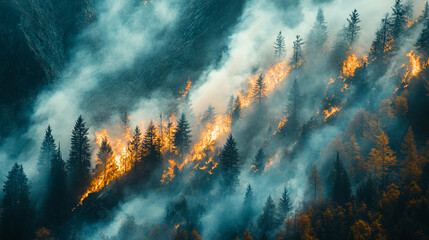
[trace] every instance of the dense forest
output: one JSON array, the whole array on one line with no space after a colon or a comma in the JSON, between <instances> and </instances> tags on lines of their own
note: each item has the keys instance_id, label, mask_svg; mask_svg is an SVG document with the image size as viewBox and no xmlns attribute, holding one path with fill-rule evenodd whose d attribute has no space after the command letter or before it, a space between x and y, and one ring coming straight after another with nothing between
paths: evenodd
<instances>
[{"instance_id":1,"label":"dense forest","mask_svg":"<svg viewBox=\"0 0 429 240\"><path fill-rule=\"evenodd\" d=\"M389 0L389 9L376 9L385 13L383 18L365 24L359 9L351 4L338 32L328 31L328 8L337 1L312 1L311 27L293 35L270 28L268 54L258 56L256 48L248 50L259 60L253 62L236 49L252 47L235 44L243 37L252 36L252 28L263 16L247 25L242 23L261 6L259 1L238 1L227 5L231 12L224 12L217 1L192 1L184 5L153 0L114 6L109 11L92 2L74 6L77 12L89 18L83 22L64 21L70 14L55 23L73 25L55 45L41 41L43 51L63 51L55 60L46 56L43 67L62 66L24 78L42 78L46 85L38 98L25 97L24 103L2 101L1 105L19 109L34 108L33 113L20 114L2 107L2 122L11 129L2 131L0 158L17 160L8 164L0 162L4 171L0 213L0 239L28 240L79 239L117 240L122 239L175 239L179 240L224 239L250 240L255 239L314 239L429 239L429 3L420 1ZM153 40L178 34L180 38L152 45L148 58L129 63L127 59L144 52L133 53L134 41L148 43L128 30L143 23L129 20L115 26L109 17L126 15L132 8L141 9L129 15L142 14L144 20L166 26L149 28L145 34L154 34ZM301 1L266 1L280 17L304 18L294 14L302 7ZM118 40L113 36L100 40L96 37L104 29L122 29L126 38L134 38L111 49L122 53L107 56L105 47ZM184 11L176 17L185 19L175 27L170 26L174 20L158 20L150 14L166 16L161 8L174 6ZM45 19L53 19L65 11L57 1L49 1L48 7L55 13ZM36 18L44 12L28 12L23 4L15 8ZM69 49L78 45L92 51L68 52L58 47ZM32 39L23 16L21 22L27 40ZM227 73L238 72L245 63L250 70L241 76ZM89 82L93 70L102 81ZM377 27L372 36L365 28L369 24ZM1 72L4 77L18 86L12 75ZM9 3L0 3L3 19ZM58 79L78 79L70 84L62 84ZM75 108L76 96L86 99ZM76 64L86 66L76 75ZM5 81L9 91L20 91ZM216 27L202 30L207 22ZM291 30L299 24L285 23ZM76 38L69 37L80 31L85 32ZM97 88L83 95L84 88ZM238 53L240 61L230 60ZM125 66L118 71L116 62ZM146 97L137 99L138 91ZM26 156L22 163L17 156ZM101 62L88 63L88 59ZM151 64L141 71L145 63Z\"/></svg>"}]
</instances>

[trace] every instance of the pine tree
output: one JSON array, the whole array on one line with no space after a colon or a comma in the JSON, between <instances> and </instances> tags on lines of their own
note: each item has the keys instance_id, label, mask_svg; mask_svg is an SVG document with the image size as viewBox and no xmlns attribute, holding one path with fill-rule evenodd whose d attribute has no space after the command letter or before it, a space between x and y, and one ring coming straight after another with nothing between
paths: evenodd
<instances>
[{"instance_id":1,"label":"pine tree","mask_svg":"<svg viewBox=\"0 0 429 240\"><path fill-rule=\"evenodd\" d=\"M142 159L140 163L139 161L139 165L143 165L143 173L148 173L149 171L153 171L159 167L161 165L162 161L161 150L160 139L158 138L156 128L152 121L150 123L143 139L142 148L142 155L141 153Z\"/></svg>"},{"instance_id":2,"label":"pine tree","mask_svg":"<svg viewBox=\"0 0 429 240\"><path fill-rule=\"evenodd\" d=\"M33 230L33 212L29 196L30 192L29 189L28 180L22 166L15 163L11 170L9 172L3 188L4 195L1 216L1 236L5 239L26 240L31 238Z\"/></svg>"},{"instance_id":3,"label":"pine tree","mask_svg":"<svg viewBox=\"0 0 429 240\"><path fill-rule=\"evenodd\" d=\"M281 60L286 54L285 42L285 38L282 36L282 32L280 31L278 35L274 44L274 50L275 48L274 54L276 58Z\"/></svg>"},{"instance_id":4,"label":"pine tree","mask_svg":"<svg viewBox=\"0 0 429 240\"><path fill-rule=\"evenodd\" d=\"M302 64L303 60L303 56L302 45L304 44L303 39L299 36L301 35L296 35L296 39L293 43L293 49L292 64L296 69L300 67Z\"/></svg>"},{"instance_id":5,"label":"pine tree","mask_svg":"<svg viewBox=\"0 0 429 240\"><path fill-rule=\"evenodd\" d=\"M278 222L276 218L276 207L271 197L272 196L269 196L264 206L262 215L258 218L258 227L262 235L264 234L268 235L268 236L272 234L277 227L278 226Z\"/></svg>"},{"instance_id":6,"label":"pine tree","mask_svg":"<svg viewBox=\"0 0 429 240\"><path fill-rule=\"evenodd\" d=\"M281 136L289 136L290 139L295 140L298 135L299 129L300 118L299 111L302 105L302 98L298 84L298 82L296 78L295 78L293 82L290 90L288 96L288 102L285 114L287 117L287 121L280 130Z\"/></svg>"},{"instance_id":7,"label":"pine tree","mask_svg":"<svg viewBox=\"0 0 429 240\"><path fill-rule=\"evenodd\" d=\"M263 149L261 148L260 148L257 153L257 155L256 155L253 163L251 167L251 173L254 174L261 174L264 169L265 161L266 161L266 157Z\"/></svg>"},{"instance_id":8,"label":"pine tree","mask_svg":"<svg viewBox=\"0 0 429 240\"><path fill-rule=\"evenodd\" d=\"M253 101L259 104L262 103L263 100L266 95L266 87L264 82L264 78L262 74L261 73L258 77L258 78L254 87L253 88L252 95Z\"/></svg>"},{"instance_id":9,"label":"pine tree","mask_svg":"<svg viewBox=\"0 0 429 240\"><path fill-rule=\"evenodd\" d=\"M421 18L419 19L420 21L424 21L429 19L429 5L428 1L426 1L425 6L422 12Z\"/></svg>"},{"instance_id":10,"label":"pine tree","mask_svg":"<svg viewBox=\"0 0 429 240\"><path fill-rule=\"evenodd\" d=\"M375 172L375 176L381 181L383 188L386 187L388 174L391 172L391 168L396 165L396 158L394 155L394 151L391 150L389 144L389 139L382 129L380 135L376 136L376 147L372 149L369 155L369 160L367 164L369 169Z\"/></svg>"},{"instance_id":11,"label":"pine tree","mask_svg":"<svg viewBox=\"0 0 429 240\"><path fill-rule=\"evenodd\" d=\"M136 162L141 160L142 158L141 154L142 152L141 147L142 145L141 134L140 130L138 126L137 125L134 131L134 134L131 140L128 145L128 151L130 160L128 165L124 166L126 170L131 169Z\"/></svg>"},{"instance_id":12,"label":"pine tree","mask_svg":"<svg viewBox=\"0 0 429 240\"><path fill-rule=\"evenodd\" d=\"M282 195L279 201L278 206L278 218L279 224L283 224L284 221L287 217L289 213L292 209L292 203L290 198L289 195L288 189L285 187Z\"/></svg>"},{"instance_id":13,"label":"pine tree","mask_svg":"<svg viewBox=\"0 0 429 240\"><path fill-rule=\"evenodd\" d=\"M252 220L252 218L254 214L255 209L254 208L254 200L253 191L251 186L250 183L247 187L244 199L242 211L243 223L245 227L248 227Z\"/></svg>"},{"instance_id":14,"label":"pine tree","mask_svg":"<svg viewBox=\"0 0 429 240\"><path fill-rule=\"evenodd\" d=\"M327 24L325 19L324 12L322 8L319 8L318 11L317 15L316 20L310 32L306 45L310 53L314 54L317 53L323 53L324 43L325 45L328 35L327 28Z\"/></svg>"},{"instance_id":15,"label":"pine tree","mask_svg":"<svg viewBox=\"0 0 429 240\"><path fill-rule=\"evenodd\" d=\"M395 40L396 41L405 28L406 24L406 12L402 3L402 0L395 0L395 4L392 8L393 12L392 17L391 23L392 21L392 35Z\"/></svg>"},{"instance_id":16,"label":"pine tree","mask_svg":"<svg viewBox=\"0 0 429 240\"><path fill-rule=\"evenodd\" d=\"M47 207L46 208L47 210L46 215L49 225L60 227L65 220L67 216L68 209L67 208L67 193L68 195L67 186L67 175L65 163L62 157L60 145L59 144L55 156L51 160L51 167L48 185Z\"/></svg>"},{"instance_id":17,"label":"pine tree","mask_svg":"<svg viewBox=\"0 0 429 240\"><path fill-rule=\"evenodd\" d=\"M191 137L190 132L191 132L189 124L187 120L186 119L185 114L182 114L180 119L177 124L177 126L174 132L173 139L174 146L180 159L181 158L189 151L191 141Z\"/></svg>"},{"instance_id":18,"label":"pine tree","mask_svg":"<svg viewBox=\"0 0 429 240\"><path fill-rule=\"evenodd\" d=\"M121 119L124 129L125 130L129 128L130 128L130 118L128 114L128 112L129 111L125 110L121 118Z\"/></svg>"},{"instance_id":19,"label":"pine tree","mask_svg":"<svg viewBox=\"0 0 429 240\"><path fill-rule=\"evenodd\" d=\"M416 145L415 145L413 133L411 126L410 126L404 138L404 142L402 144L402 148L401 153L406 156L405 157L403 161L403 167L402 172L404 181L408 184L412 181L415 181L421 176L422 172L422 168L419 157L417 153Z\"/></svg>"},{"instance_id":20,"label":"pine tree","mask_svg":"<svg viewBox=\"0 0 429 240\"><path fill-rule=\"evenodd\" d=\"M334 201L339 204L342 205L349 201L351 196L351 189L350 182L347 171L346 171L342 162L339 157L339 152L337 152L337 156L332 167L331 178L333 180L332 193L331 193L333 201Z\"/></svg>"},{"instance_id":21,"label":"pine tree","mask_svg":"<svg viewBox=\"0 0 429 240\"><path fill-rule=\"evenodd\" d=\"M201 119L201 123L204 127L207 123L213 123L215 119L215 108L210 104L208 107L208 108L204 113Z\"/></svg>"},{"instance_id":22,"label":"pine tree","mask_svg":"<svg viewBox=\"0 0 429 240\"><path fill-rule=\"evenodd\" d=\"M101 144L99 151L97 153L95 172L98 175L102 175L104 180L104 185L108 184L107 183L108 176L111 176L117 170L117 166L114 161L114 157L112 149L106 137L104 137Z\"/></svg>"},{"instance_id":23,"label":"pine tree","mask_svg":"<svg viewBox=\"0 0 429 240\"><path fill-rule=\"evenodd\" d=\"M376 37L372 44L369 55L369 60L376 61L378 62L376 63L385 63L385 58L389 56L389 52L393 47L393 37L391 34L391 25L390 21L389 16L387 13L384 18L382 20L381 25L377 32L376 33Z\"/></svg>"},{"instance_id":24,"label":"pine tree","mask_svg":"<svg viewBox=\"0 0 429 240\"><path fill-rule=\"evenodd\" d=\"M416 43L416 46L419 51L425 56L428 57L429 55L429 20L427 17L425 21L424 19L424 28L421 33Z\"/></svg>"},{"instance_id":25,"label":"pine tree","mask_svg":"<svg viewBox=\"0 0 429 240\"><path fill-rule=\"evenodd\" d=\"M89 185L90 179L90 160L91 154L89 141L88 134L88 128L86 128L85 123L82 117L83 116L79 116L75 124L74 128L72 132L71 142L71 146L69 154L69 158L67 162L67 168L69 173L70 179L70 187L71 193L74 198L78 198L85 191L85 187Z\"/></svg>"},{"instance_id":26,"label":"pine tree","mask_svg":"<svg viewBox=\"0 0 429 240\"><path fill-rule=\"evenodd\" d=\"M361 20L360 21L359 15L356 9L354 9L350 15L349 16L351 17L347 19L348 25L346 29L346 33L345 36L347 40L348 46L350 46L351 47L358 37L361 28L360 27L358 24L359 24Z\"/></svg>"},{"instance_id":27,"label":"pine tree","mask_svg":"<svg viewBox=\"0 0 429 240\"><path fill-rule=\"evenodd\" d=\"M238 95L234 102L232 111L231 116L231 120L232 124L233 124L239 120L241 116L241 103L240 98Z\"/></svg>"},{"instance_id":28,"label":"pine tree","mask_svg":"<svg viewBox=\"0 0 429 240\"><path fill-rule=\"evenodd\" d=\"M38 179L42 185L45 185L47 179L49 175L49 171L51 167L50 162L54 155L55 155L56 149L55 141L52 135L52 131L50 126L49 125L45 132L44 140L43 140L37 164Z\"/></svg>"},{"instance_id":29,"label":"pine tree","mask_svg":"<svg viewBox=\"0 0 429 240\"><path fill-rule=\"evenodd\" d=\"M236 147L236 143L234 139L231 134L230 134L224 146L223 150L221 154L220 166L223 178L223 183L228 190L233 190L238 183L238 176L240 173L239 166L239 162L238 151Z\"/></svg>"},{"instance_id":30,"label":"pine tree","mask_svg":"<svg viewBox=\"0 0 429 240\"><path fill-rule=\"evenodd\" d=\"M320 176L318 168L316 163L313 163L313 164L309 172L308 179L308 183L307 194L311 200L317 200L321 198L322 186L321 176Z\"/></svg>"}]
</instances>

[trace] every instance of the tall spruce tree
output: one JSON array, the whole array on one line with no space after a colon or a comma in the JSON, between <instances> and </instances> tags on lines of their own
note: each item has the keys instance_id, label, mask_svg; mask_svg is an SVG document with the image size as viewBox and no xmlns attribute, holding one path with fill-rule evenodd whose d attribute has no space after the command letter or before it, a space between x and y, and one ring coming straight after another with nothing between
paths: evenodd
<instances>
[{"instance_id":1,"label":"tall spruce tree","mask_svg":"<svg viewBox=\"0 0 429 240\"><path fill-rule=\"evenodd\" d=\"M252 95L253 101L259 104L262 103L263 100L266 95L266 87L264 82L264 78L262 74L261 73L258 77L258 78L254 87L253 86Z\"/></svg>"},{"instance_id":2,"label":"tall spruce tree","mask_svg":"<svg viewBox=\"0 0 429 240\"><path fill-rule=\"evenodd\" d=\"M89 141L88 134L88 129L82 117L83 116L79 116L75 124L74 128L72 132L71 142L71 146L69 154L69 158L67 162L67 169L69 174L70 180L70 190L73 198L78 199L80 195L84 192L90 181L90 165L91 167L90 160L91 154Z\"/></svg>"},{"instance_id":3,"label":"tall spruce tree","mask_svg":"<svg viewBox=\"0 0 429 240\"><path fill-rule=\"evenodd\" d=\"M302 45L304 45L303 39L299 36L301 35L296 35L296 38L294 42L293 43L293 49L292 64L296 70L299 66L300 68L303 62L303 54Z\"/></svg>"},{"instance_id":4,"label":"tall spruce tree","mask_svg":"<svg viewBox=\"0 0 429 240\"><path fill-rule=\"evenodd\" d=\"M241 116L241 103L240 98L238 95L234 102L231 114L231 123L233 124L239 120Z\"/></svg>"},{"instance_id":5,"label":"tall spruce tree","mask_svg":"<svg viewBox=\"0 0 429 240\"><path fill-rule=\"evenodd\" d=\"M4 196L1 214L1 231L0 231L2 238L6 239L27 240L32 238L33 228L33 215L34 215L29 196L30 192L28 183L28 179L24 171L22 166L15 163L9 172L3 187Z\"/></svg>"},{"instance_id":6,"label":"tall spruce tree","mask_svg":"<svg viewBox=\"0 0 429 240\"><path fill-rule=\"evenodd\" d=\"M269 196L264 206L262 215L258 218L258 227L261 234L262 235L270 236L278 226L278 222L276 218L277 214L276 213L276 207L273 200L272 200L271 196Z\"/></svg>"},{"instance_id":7,"label":"tall spruce tree","mask_svg":"<svg viewBox=\"0 0 429 240\"><path fill-rule=\"evenodd\" d=\"M417 49L426 57L429 57L429 20L427 17L424 21L424 27L415 45L416 45Z\"/></svg>"},{"instance_id":8,"label":"tall spruce tree","mask_svg":"<svg viewBox=\"0 0 429 240\"><path fill-rule=\"evenodd\" d=\"M283 224L289 213L292 209L292 203L289 194L288 189L285 187L281 197L279 201L277 211L278 215L278 220L279 224Z\"/></svg>"},{"instance_id":9,"label":"tall spruce tree","mask_svg":"<svg viewBox=\"0 0 429 240\"><path fill-rule=\"evenodd\" d=\"M406 26L406 11L402 2L402 0L395 0L395 4L392 8L393 13L392 14L391 25L392 23L392 35L396 42L397 40L400 35L404 30Z\"/></svg>"},{"instance_id":10,"label":"tall spruce tree","mask_svg":"<svg viewBox=\"0 0 429 240\"><path fill-rule=\"evenodd\" d=\"M359 17L359 15L356 9L354 9L347 20L348 24L346 29L346 33L345 36L347 40L348 46L349 44L350 48L357 39L361 28L360 28L359 24L361 21Z\"/></svg>"},{"instance_id":11,"label":"tall spruce tree","mask_svg":"<svg viewBox=\"0 0 429 240\"><path fill-rule=\"evenodd\" d=\"M238 177L240 173L239 166L239 160L238 151L236 147L236 143L234 139L231 134L230 134L224 146L223 150L221 154L220 166L223 179L223 183L227 190L233 191L236 185L238 185Z\"/></svg>"},{"instance_id":12,"label":"tall spruce tree","mask_svg":"<svg viewBox=\"0 0 429 240\"><path fill-rule=\"evenodd\" d=\"M141 154L142 152L141 148L142 144L141 134L140 130L138 126L136 126L133 136L128 145L128 151L130 160L128 164L125 167L126 171L127 170L131 169L136 162L141 160L142 158Z\"/></svg>"},{"instance_id":13,"label":"tall spruce tree","mask_svg":"<svg viewBox=\"0 0 429 240\"><path fill-rule=\"evenodd\" d=\"M251 167L251 173L256 175L257 173L258 175L261 174L263 172L266 159L266 157L263 148L260 148L257 153L255 157L254 161Z\"/></svg>"},{"instance_id":14,"label":"tall spruce tree","mask_svg":"<svg viewBox=\"0 0 429 240\"><path fill-rule=\"evenodd\" d=\"M349 201L351 196L351 191L350 180L347 171L346 171L342 162L339 157L339 152L337 152L337 156L333 164L331 171L331 179L333 179L332 191L331 195L332 195L333 202L334 201L339 204L342 205Z\"/></svg>"},{"instance_id":15,"label":"tall spruce tree","mask_svg":"<svg viewBox=\"0 0 429 240\"><path fill-rule=\"evenodd\" d=\"M377 63L385 63L385 59L388 55L392 47L393 43L393 37L391 34L391 26L390 19L388 14L386 14L384 18L382 20L381 25L380 27L376 33L376 37L372 44L369 55L369 60L375 61Z\"/></svg>"},{"instance_id":16,"label":"tall spruce tree","mask_svg":"<svg viewBox=\"0 0 429 240\"><path fill-rule=\"evenodd\" d=\"M288 96L288 102L285 113L284 113L287 118L287 122L281 127L279 131L281 136L288 136L289 139L295 140L298 135L299 131L300 117L300 109L303 102L301 93L299 88L297 79L295 78L293 82L290 90Z\"/></svg>"},{"instance_id":17,"label":"tall spruce tree","mask_svg":"<svg viewBox=\"0 0 429 240\"><path fill-rule=\"evenodd\" d=\"M67 206L68 198L67 196L68 192L67 187L67 175L65 163L62 157L61 149L59 143L55 156L51 160L51 166L48 184L48 193L47 198L46 217L48 222L48 226L53 226L55 231L55 227L61 227L65 220L66 220L68 211Z\"/></svg>"},{"instance_id":18,"label":"tall spruce tree","mask_svg":"<svg viewBox=\"0 0 429 240\"><path fill-rule=\"evenodd\" d=\"M108 138L104 137L98 152L97 151L97 156L95 170L95 174L100 175L98 176L103 176L104 182L104 184L107 184L107 180L109 175L116 171L116 166L117 166L114 162L113 155L113 151L109 142L108 143Z\"/></svg>"},{"instance_id":19,"label":"tall spruce tree","mask_svg":"<svg viewBox=\"0 0 429 240\"><path fill-rule=\"evenodd\" d=\"M151 121L143 139L142 148L142 161L138 164L143 166L143 173L148 173L155 170L162 164L161 145L160 140L157 134L156 128L152 121Z\"/></svg>"},{"instance_id":20,"label":"tall spruce tree","mask_svg":"<svg viewBox=\"0 0 429 240\"><path fill-rule=\"evenodd\" d=\"M285 42L285 38L283 36L281 30L277 36L276 40L274 43L274 56L279 60L281 60L286 54Z\"/></svg>"},{"instance_id":21,"label":"tall spruce tree","mask_svg":"<svg viewBox=\"0 0 429 240\"><path fill-rule=\"evenodd\" d=\"M311 54L313 56L319 56L324 53L323 52L324 46L326 42L328 35L327 28L327 24L325 19L324 12L322 8L319 8L318 11L317 15L316 20L307 38L309 38L308 39L306 43L306 52L307 54Z\"/></svg>"},{"instance_id":22,"label":"tall spruce tree","mask_svg":"<svg viewBox=\"0 0 429 240\"><path fill-rule=\"evenodd\" d=\"M187 120L186 119L185 114L182 114L180 119L177 124L177 126L174 132L173 139L174 146L180 159L181 158L188 153L190 146L191 141L190 126Z\"/></svg>"},{"instance_id":23,"label":"tall spruce tree","mask_svg":"<svg viewBox=\"0 0 429 240\"><path fill-rule=\"evenodd\" d=\"M250 184L247 187L243 203L242 211L243 223L245 228L247 228L251 222L254 214L255 209L254 208L254 200L253 190Z\"/></svg>"},{"instance_id":24,"label":"tall spruce tree","mask_svg":"<svg viewBox=\"0 0 429 240\"><path fill-rule=\"evenodd\" d=\"M49 175L51 160L54 156L56 151L56 148L55 141L52 135L52 130L50 126L48 126L45 132L44 140L43 140L38 159L37 166L38 179L42 185L45 185L47 179Z\"/></svg>"}]
</instances>

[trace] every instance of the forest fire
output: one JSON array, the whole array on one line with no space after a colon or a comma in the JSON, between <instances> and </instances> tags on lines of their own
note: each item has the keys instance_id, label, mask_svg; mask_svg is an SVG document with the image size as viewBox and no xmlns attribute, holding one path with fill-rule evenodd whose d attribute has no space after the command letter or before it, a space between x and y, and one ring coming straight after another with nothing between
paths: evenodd
<instances>
[{"instance_id":1,"label":"forest fire","mask_svg":"<svg viewBox=\"0 0 429 240\"><path fill-rule=\"evenodd\" d=\"M364 63L366 58L364 57L362 61L359 61L356 55L354 54L352 54L348 56L348 57L343 63L343 67L342 71L345 77L353 77L357 68L361 67Z\"/></svg>"},{"instance_id":2,"label":"forest fire","mask_svg":"<svg viewBox=\"0 0 429 240\"><path fill-rule=\"evenodd\" d=\"M103 168L99 173L95 175L86 191L82 196L79 202L78 206L82 204L84 199L88 197L92 193L100 191L102 189L115 179L121 176L127 172L131 169L131 164L128 151L127 150L127 145L131 138L130 131L128 127L122 134L122 136L111 140L109 137L107 129L104 129L100 131L95 133L96 143L100 148L104 139L107 139L113 151L113 155L111 159L108 159L104 166L100 166ZM99 162L95 164L103 164Z\"/></svg>"},{"instance_id":3,"label":"forest fire","mask_svg":"<svg viewBox=\"0 0 429 240\"><path fill-rule=\"evenodd\" d=\"M282 118L278 124L277 128L274 132L273 135L276 135L283 127L286 123L288 121L287 116L283 118Z\"/></svg>"},{"instance_id":4,"label":"forest fire","mask_svg":"<svg viewBox=\"0 0 429 240\"><path fill-rule=\"evenodd\" d=\"M340 107L332 106L329 110L325 110L323 111L325 115L324 121L325 121L332 116L336 116L334 115L340 110L342 109Z\"/></svg>"},{"instance_id":5,"label":"forest fire","mask_svg":"<svg viewBox=\"0 0 429 240\"><path fill-rule=\"evenodd\" d=\"M404 88L408 87L410 81L412 77L417 77L422 70L427 68L429 64L429 60L428 58L428 62L425 62L421 63L420 59L422 58L421 57L415 54L413 50L412 50L406 55L409 59L409 63L406 67L406 71L402 79L401 83L404 84ZM402 67L405 67L405 64L403 64Z\"/></svg>"},{"instance_id":6,"label":"forest fire","mask_svg":"<svg viewBox=\"0 0 429 240\"><path fill-rule=\"evenodd\" d=\"M283 61L276 64L266 71L264 76L265 92L266 95L273 91L277 86L280 83L285 79L291 69L287 64L285 59ZM243 108L247 107L251 105L253 100L252 97L252 87L256 85L259 75L257 74L251 77L250 76L248 81L249 87L244 91L237 91L238 96L240 97L241 103L241 107Z\"/></svg>"},{"instance_id":7,"label":"forest fire","mask_svg":"<svg viewBox=\"0 0 429 240\"><path fill-rule=\"evenodd\" d=\"M189 77L188 76L187 84L185 90L183 90L179 92L182 95L176 100L179 100L187 96L188 93L191 87L192 82L191 81Z\"/></svg>"}]
</instances>

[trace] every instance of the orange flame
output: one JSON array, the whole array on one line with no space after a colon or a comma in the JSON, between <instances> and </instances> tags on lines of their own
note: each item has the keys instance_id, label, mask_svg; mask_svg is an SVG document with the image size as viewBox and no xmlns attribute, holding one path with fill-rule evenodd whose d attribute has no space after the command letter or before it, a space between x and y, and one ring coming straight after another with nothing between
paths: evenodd
<instances>
[{"instance_id":1,"label":"orange flame","mask_svg":"<svg viewBox=\"0 0 429 240\"><path fill-rule=\"evenodd\" d=\"M415 54L413 50L412 50L406 55L409 59L409 63L406 68L406 71L402 79L401 83L404 84L404 88L408 87L409 84L412 77L417 77L422 70L427 68L429 64L429 60L428 58L428 62L425 62L421 63L420 59L422 58L421 57ZM401 66L405 68L405 64Z\"/></svg>"},{"instance_id":2,"label":"orange flame","mask_svg":"<svg viewBox=\"0 0 429 240\"><path fill-rule=\"evenodd\" d=\"M110 139L108 133L107 128L95 133L96 143L100 147L104 138L108 139L110 145L111 145L113 153L113 160L116 167L110 170L106 163L102 172L96 175L91 182L90 185L79 201L78 206L82 204L85 198L86 198L92 193L98 192L106 186L115 179L121 176L127 172L131 169L131 163L129 158L129 154L127 150L127 143L131 140L130 129L128 128L122 134L122 136L114 139Z\"/></svg>"},{"instance_id":3,"label":"orange flame","mask_svg":"<svg viewBox=\"0 0 429 240\"><path fill-rule=\"evenodd\" d=\"M276 64L266 71L264 75L265 92L266 96L276 88L278 84L285 80L286 77L292 68L287 65L286 60L284 60ZM245 108L251 105L253 101L252 94L253 86L255 86L259 77L259 74L249 77L248 86L250 86L246 90L242 91L237 91L237 95L240 97L241 103L242 108Z\"/></svg>"},{"instance_id":4,"label":"orange flame","mask_svg":"<svg viewBox=\"0 0 429 240\"><path fill-rule=\"evenodd\" d=\"M187 96L188 93L191 87L192 82L191 81L189 76L188 75L187 85L185 89L186 90L183 90L179 92L182 95L176 100L179 100Z\"/></svg>"},{"instance_id":5,"label":"orange flame","mask_svg":"<svg viewBox=\"0 0 429 240\"><path fill-rule=\"evenodd\" d=\"M335 114L342 108L333 106L328 110L325 110L323 111L325 115L324 121L326 121L329 117L334 116L335 116Z\"/></svg>"},{"instance_id":6,"label":"orange flame","mask_svg":"<svg viewBox=\"0 0 429 240\"><path fill-rule=\"evenodd\" d=\"M286 123L288 121L287 117L283 117L278 124L278 126L276 130L273 134L274 135L275 135L279 132L282 127L283 129L283 127Z\"/></svg>"},{"instance_id":7,"label":"orange flame","mask_svg":"<svg viewBox=\"0 0 429 240\"><path fill-rule=\"evenodd\" d=\"M348 56L348 57L343 63L343 67L342 71L345 77L353 77L357 68L361 67L366 59L366 57L363 58L363 61L358 61L358 59L356 55L354 54L352 54Z\"/></svg>"}]
</instances>

